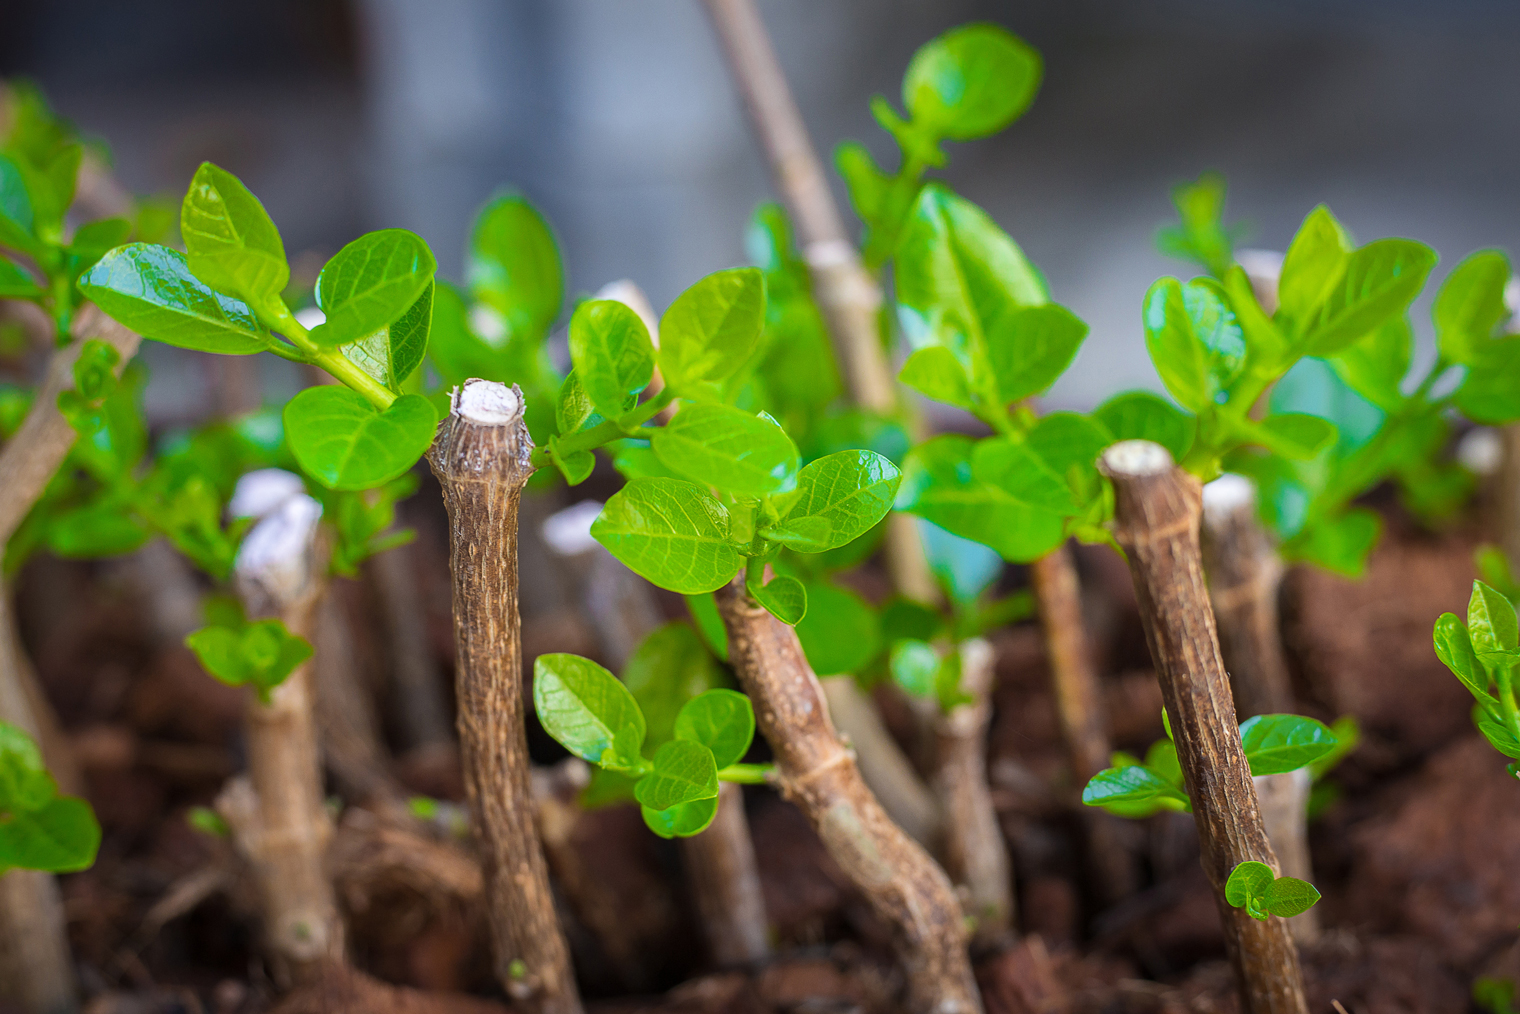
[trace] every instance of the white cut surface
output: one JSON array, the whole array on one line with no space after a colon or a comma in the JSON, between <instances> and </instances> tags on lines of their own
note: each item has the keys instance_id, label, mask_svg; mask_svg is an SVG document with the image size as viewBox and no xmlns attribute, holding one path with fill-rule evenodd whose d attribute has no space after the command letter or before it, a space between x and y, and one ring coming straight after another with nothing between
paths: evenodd
<instances>
[{"instance_id":1,"label":"white cut surface","mask_svg":"<svg viewBox=\"0 0 1520 1014\"><path fill-rule=\"evenodd\" d=\"M1102 460L1105 467L1112 474L1135 476L1157 474L1165 471L1172 466L1172 457L1165 447L1152 441L1134 439L1121 441L1109 447L1104 453Z\"/></svg>"},{"instance_id":2,"label":"white cut surface","mask_svg":"<svg viewBox=\"0 0 1520 1014\"><path fill-rule=\"evenodd\" d=\"M1256 497L1255 488L1251 480L1238 474L1227 473L1203 486L1202 503L1206 521L1210 523L1221 523L1242 509L1253 509Z\"/></svg>"},{"instance_id":3,"label":"white cut surface","mask_svg":"<svg viewBox=\"0 0 1520 1014\"><path fill-rule=\"evenodd\" d=\"M454 409L462 418L484 425L502 425L513 422L519 417L521 410L520 399L511 387L501 383L481 380L469 380L454 394Z\"/></svg>"}]
</instances>

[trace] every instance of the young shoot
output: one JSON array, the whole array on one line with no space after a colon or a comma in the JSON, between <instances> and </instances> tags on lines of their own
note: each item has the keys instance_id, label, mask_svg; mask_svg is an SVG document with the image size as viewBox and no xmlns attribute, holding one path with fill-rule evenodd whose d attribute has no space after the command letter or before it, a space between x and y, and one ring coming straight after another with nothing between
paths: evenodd
<instances>
[{"instance_id":1,"label":"young shoot","mask_svg":"<svg viewBox=\"0 0 1520 1014\"><path fill-rule=\"evenodd\" d=\"M78 797L62 795L45 767L36 743L18 727L0 721L0 877L9 869L35 870L49 872L72 872L87 869L94 863L101 839L101 829L89 804Z\"/></svg>"},{"instance_id":2,"label":"young shoot","mask_svg":"<svg viewBox=\"0 0 1520 1014\"><path fill-rule=\"evenodd\" d=\"M1520 629L1514 604L1501 592L1480 580L1474 582L1465 625L1455 614L1445 613L1435 623L1434 642L1438 657L1474 696L1473 720L1478 729L1496 750L1512 760L1507 770L1520 779L1520 710L1516 700L1515 674L1520 665Z\"/></svg>"},{"instance_id":3,"label":"young shoot","mask_svg":"<svg viewBox=\"0 0 1520 1014\"><path fill-rule=\"evenodd\" d=\"M1228 878L1225 889L1226 900L1232 907L1242 909L1254 919L1264 921L1270 916L1289 918L1300 915L1309 910L1322 897L1317 889L1305 881L1291 877L1276 877L1271 867L1262 862L1248 861L1237 865Z\"/></svg>"}]
</instances>

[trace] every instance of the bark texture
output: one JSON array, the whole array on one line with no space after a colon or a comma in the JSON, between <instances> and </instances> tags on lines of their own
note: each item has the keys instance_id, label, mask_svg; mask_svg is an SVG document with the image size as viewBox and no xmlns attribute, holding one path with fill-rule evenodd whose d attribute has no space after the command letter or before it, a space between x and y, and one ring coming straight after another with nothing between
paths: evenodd
<instances>
[{"instance_id":1,"label":"bark texture","mask_svg":"<svg viewBox=\"0 0 1520 1014\"><path fill-rule=\"evenodd\" d=\"M979 638L961 643L961 689L973 699L936 718L934 788L945 809L944 861L947 874L964 894L964 911L974 922L973 945L982 950L1006 941L1012 933L1014 910L1011 861L988 788L986 746L995 658L991 645Z\"/></svg>"},{"instance_id":2,"label":"bark texture","mask_svg":"<svg viewBox=\"0 0 1520 1014\"><path fill-rule=\"evenodd\" d=\"M525 729L517 560L518 510L522 489L531 473L532 442L523 418L521 391L472 379L456 392L453 411L443 423L427 457L441 485L450 523L459 737L465 785L484 873L496 976L512 998L535 1014L579 1014L581 1004L567 945L556 918L545 859L536 830Z\"/></svg>"},{"instance_id":3,"label":"bark texture","mask_svg":"<svg viewBox=\"0 0 1520 1014\"><path fill-rule=\"evenodd\" d=\"M326 811L316 728L312 661L308 660L269 693L267 701L251 696L245 717L248 758L247 778L233 781L218 800L217 807L233 829L235 842L251 864L260 893L266 943L277 982L292 984L315 981L324 965L344 960L345 934L324 860L333 829ZM253 528L241 547L233 581L249 619L278 617L292 633L316 641L316 612L325 591L325 557L317 543L318 505L303 496L291 499Z\"/></svg>"},{"instance_id":4,"label":"bark texture","mask_svg":"<svg viewBox=\"0 0 1520 1014\"><path fill-rule=\"evenodd\" d=\"M742 787L732 783L721 784L718 809L712 824L698 835L682 839L683 858L712 962L720 968L758 964L769 956L768 927L755 853L744 808Z\"/></svg>"},{"instance_id":5,"label":"bark texture","mask_svg":"<svg viewBox=\"0 0 1520 1014\"><path fill-rule=\"evenodd\" d=\"M1231 683L1237 718L1242 721L1255 715L1289 713L1295 709L1279 621L1278 596L1284 569L1271 537L1257 517L1255 488L1244 477L1227 475L1204 487L1201 550L1222 656ZM1313 882L1307 835L1308 772L1299 771L1255 779L1267 834L1285 875ZM1294 938L1303 945L1319 937L1318 912L1312 909L1288 921Z\"/></svg>"},{"instance_id":6,"label":"bark texture","mask_svg":"<svg viewBox=\"0 0 1520 1014\"><path fill-rule=\"evenodd\" d=\"M866 786L852 755L836 734L819 681L808 664L794 630L770 615L747 595L741 574L715 594L728 636L731 661L744 691L755 705L757 724L774 752L779 790L808 817L835 862L894 932L896 946L906 972L909 1008L921 1014L977 1014L983 1009L969 963L960 908L947 877L927 853L894 824Z\"/></svg>"},{"instance_id":7,"label":"bark texture","mask_svg":"<svg viewBox=\"0 0 1520 1014\"><path fill-rule=\"evenodd\" d=\"M1202 492L1198 481L1175 467L1164 447L1144 441L1125 441L1110 447L1101 460L1102 469L1113 479L1116 497L1115 535L1127 554L1145 632L1169 714L1185 783L1193 804L1205 870L1214 888L1224 926L1227 949L1236 972L1244 1010L1252 1014L1308 1014L1296 948L1283 920L1257 921L1224 901L1224 886L1231 871L1241 862L1255 860L1280 870L1266 833L1242 746L1203 575L1198 535Z\"/></svg>"}]
</instances>

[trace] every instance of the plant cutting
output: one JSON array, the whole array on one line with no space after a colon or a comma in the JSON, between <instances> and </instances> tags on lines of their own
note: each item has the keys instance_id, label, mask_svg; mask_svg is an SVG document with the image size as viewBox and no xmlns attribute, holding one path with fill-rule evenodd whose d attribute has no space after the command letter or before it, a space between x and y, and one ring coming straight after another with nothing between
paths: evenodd
<instances>
[{"instance_id":1,"label":"plant cutting","mask_svg":"<svg viewBox=\"0 0 1520 1014\"><path fill-rule=\"evenodd\" d=\"M1473 722L1492 746L1503 755L1512 759L1507 770L1520 779L1520 711L1516 702L1515 673L1520 664L1520 627L1513 602L1498 590L1480 580L1474 582L1465 625L1454 613L1442 614L1434 627L1434 642L1437 655L1474 697Z\"/></svg>"}]
</instances>

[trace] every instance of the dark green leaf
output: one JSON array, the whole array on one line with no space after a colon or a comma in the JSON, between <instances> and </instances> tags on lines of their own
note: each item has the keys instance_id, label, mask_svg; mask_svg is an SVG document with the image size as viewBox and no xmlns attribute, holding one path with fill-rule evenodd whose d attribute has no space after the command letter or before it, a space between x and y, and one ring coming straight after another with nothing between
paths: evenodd
<instances>
[{"instance_id":1,"label":"dark green leaf","mask_svg":"<svg viewBox=\"0 0 1520 1014\"><path fill-rule=\"evenodd\" d=\"M1334 733L1322 723L1312 718L1290 714L1255 715L1240 725L1243 748L1253 776L1285 773L1311 764L1333 750L1337 743Z\"/></svg>"},{"instance_id":2,"label":"dark green leaf","mask_svg":"<svg viewBox=\"0 0 1520 1014\"><path fill-rule=\"evenodd\" d=\"M325 486L339 490L357 490L375 487L406 472L427 450L433 439L438 419L432 403L420 395L402 395L384 411L378 410L354 390L331 385L303 389L284 407L283 419L289 447L303 470Z\"/></svg>"},{"instance_id":3,"label":"dark green leaf","mask_svg":"<svg viewBox=\"0 0 1520 1014\"><path fill-rule=\"evenodd\" d=\"M251 302L277 298L289 282L289 270L280 234L259 200L232 174L207 161L198 168L181 207L181 236L186 248L189 270L208 286Z\"/></svg>"},{"instance_id":4,"label":"dark green leaf","mask_svg":"<svg viewBox=\"0 0 1520 1014\"><path fill-rule=\"evenodd\" d=\"M241 302L211 290L189 271L184 255L166 247L135 243L114 249L94 265L79 281L80 290L116 321L148 338L190 349L225 354L250 354L264 350L268 343L250 309Z\"/></svg>"},{"instance_id":5,"label":"dark green leaf","mask_svg":"<svg viewBox=\"0 0 1520 1014\"><path fill-rule=\"evenodd\" d=\"M676 738L662 745L652 758L653 770L635 786L635 797L642 806L655 810L664 810L680 804L715 797L720 789L713 752L705 746L687 739Z\"/></svg>"},{"instance_id":6,"label":"dark green leaf","mask_svg":"<svg viewBox=\"0 0 1520 1014\"><path fill-rule=\"evenodd\" d=\"M357 342L342 346L341 350L346 357L393 392L400 393L403 384L421 363L427 348L432 319L435 287L431 282L412 306L389 325Z\"/></svg>"},{"instance_id":7,"label":"dark green leaf","mask_svg":"<svg viewBox=\"0 0 1520 1014\"><path fill-rule=\"evenodd\" d=\"M765 287L763 274L756 268L737 268L710 274L680 294L661 318L658 359L665 381L682 394L696 395L705 383L719 383L731 377L750 359L760 338L765 314Z\"/></svg>"},{"instance_id":8,"label":"dark green leaf","mask_svg":"<svg viewBox=\"0 0 1520 1014\"><path fill-rule=\"evenodd\" d=\"M495 197L478 215L471 236L467 272L471 294L506 318L509 334L534 342L540 341L558 317L564 300L563 270L555 239L547 223L526 199L514 193Z\"/></svg>"},{"instance_id":9,"label":"dark green leaf","mask_svg":"<svg viewBox=\"0 0 1520 1014\"><path fill-rule=\"evenodd\" d=\"M730 521L726 508L694 482L661 478L636 478L610 498L591 529L592 535L632 570L659 586L688 595L712 591L730 580L744 562L740 554L728 541Z\"/></svg>"},{"instance_id":10,"label":"dark green leaf","mask_svg":"<svg viewBox=\"0 0 1520 1014\"><path fill-rule=\"evenodd\" d=\"M719 770L741 761L748 750L754 735L755 723L752 705L745 695L728 689L712 689L689 701L681 710L674 723L674 737L703 745L709 749Z\"/></svg>"},{"instance_id":11,"label":"dark green leaf","mask_svg":"<svg viewBox=\"0 0 1520 1014\"><path fill-rule=\"evenodd\" d=\"M1016 402L1045 391L1070 365L1088 332L1088 326L1067 309L1054 303L1014 309L999 316L991 323L986 336L990 363L1002 404Z\"/></svg>"},{"instance_id":12,"label":"dark green leaf","mask_svg":"<svg viewBox=\"0 0 1520 1014\"><path fill-rule=\"evenodd\" d=\"M737 496L762 496L793 488L800 459L795 445L775 421L764 415L757 416L723 404L689 404L676 414L668 424L654 431L650 447L665 465L690 478Z\"/></svg>"},{"instance_id":13,"label":"dark green leaf","mask_svg":"<svg viewBox=\"0 0 1520 1014\"><path fill-rule=\"evenodd\" d=\"M588 300L576 309L570 324L569 344L574 370L592 403L604 418L616 418L626 410L631 400L651 382L655 361L654 347L642 319L631 307L614 300Z\"/></svg>"},{"instance_id":14,"label":"dark green leaf","mask_svg":"<svg viewBox=\"0 0 1520 1014\"><path fill-rule=\"evenodd\" d=\"M1005 128L1025 112L1039 87L1043 70L1040 54L1021 39L995 24L973 23L950 30L921 47L910 62L903 81L903 101L916 124L929 128L934 134L961 141L988 136Z\"/></svg>"},{"instance_id":15,"label":"dark green leaf","mask_svg":"<svg viewBox=\"0 0 1520 1014\"><path fill-rule=\"evenodd\" d=\"M617 770L638 772L643 766L641 751L645 735L645 720L631 692L606 669L577 655L558 653L537 656L534 667L533 700L539 721L552 737L573 754L589 762Z\"/></svg>"},{"instance_id":16,"label":"dark green leaf","mask_svg":"<svg viewBox=\"0 0 1520 1014\"><path fill-rule=\"evenodd\" d=\"M1115 441L1141 439L1158 443L1167 448L1175 460L1182 460L1193 442L1196 420L1156 394L1145 391L1130 391L1115 396L1107 400L1094 411L1093 416L1106 427Z\"/></svg>"},{"instance_id":17,"label":"dark green leaf","mask_svg":"<svg viewBox=\"0 0 1520 1014\"><path fill-rule=\"evenodd\" d=\"M322 343L329 345L344 345L371 336L409 312L432 283L437 264L427 244L417 234L398 228L367 233L346 245L324 265L316 284L315 299L326 315Z\"/></svg>"},{"instance_id":18,"label":"dark green leaf","mask_svg":"<svg viewBox=\"0 0 1520 1014\"><path fill-rule=\"evenodd\" d=\"M797 474L795 490L787 495L780 523L792 524L805 517L821 517L830 523L827 538L819 549L799 550L813 552L847 545L874 527L890 510L901 479L898 469L884 456L868 450L840 451L812 461Z\"/></svg>"},{"instance_id":19,"label":"dark green leaf","mask_svg":"<svg viewBox=\"0 0 1520 1014\"><path fill-rule=\"evenodd\" d=\"M1504 291L1511 275L1509 260L1501 250L1486 250L1471 254L1455 267L1442 284L1432 308L1439 350L1452 363L1475 364L1480 349L1489 341L1497 327L1509 314L1504 298Z\"/></svg>"},{"instance_id":20,"label":"dark green leaf","mask_svg":"<svg viewBox=\"0 0 1520 1014\"><path fill-rule=\"evenodd\" d=\"M860 673L881 649L881 625L875 612L857 593L826 581L815 581L807 584L807 611L796 627L796 633L810 665L818 676Z\"/></svg>"}]
</instances>

